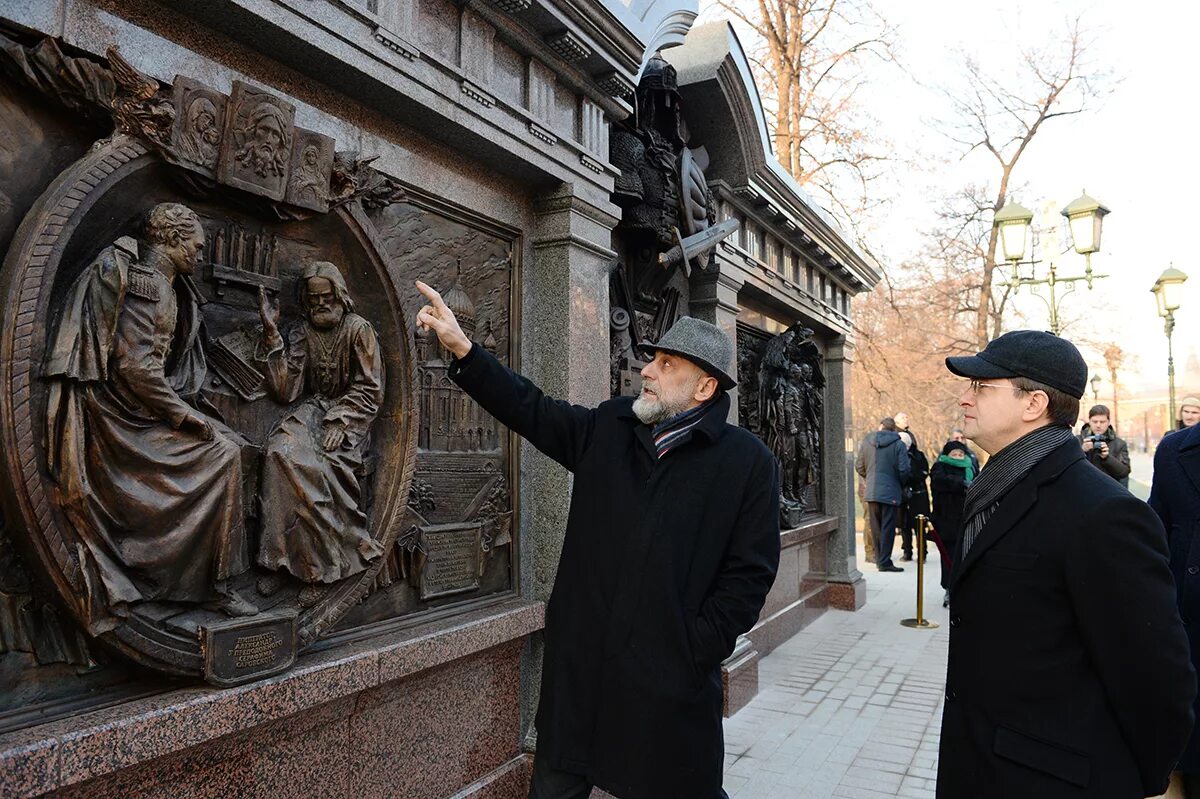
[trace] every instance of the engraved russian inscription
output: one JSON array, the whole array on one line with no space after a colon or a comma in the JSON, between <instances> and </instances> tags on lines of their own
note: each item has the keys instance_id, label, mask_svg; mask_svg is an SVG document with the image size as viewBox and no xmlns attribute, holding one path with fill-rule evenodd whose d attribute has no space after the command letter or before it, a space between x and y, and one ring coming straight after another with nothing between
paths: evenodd
<instances>
[{"instance_id":1,"label":"engraved russian inscription","mask_svg":"<svg viewBox=\"0 0 1200 799\"><path fill-rule=\"evenodd\" d=\"M201 629L201 644L204 655L204 675L207 680L217 685L234 685L280 672L291 666L296 656L296 618L293 613L268 613L251 619L216 623Z\"/></svg>"},{"instance_id":2,"label":"engraved russian inscription","mask_svg":"<svg viewBox=\"0 0 1200 799\"><path fill-rule=\"evenodd\" d=\"M426 526L422 531L422 542L425 553L425 565L421 578L421 595L424 600L473 590L479 587L479 566L482 549L481 526L477 523Z\"/></svg>"}]
</instances>

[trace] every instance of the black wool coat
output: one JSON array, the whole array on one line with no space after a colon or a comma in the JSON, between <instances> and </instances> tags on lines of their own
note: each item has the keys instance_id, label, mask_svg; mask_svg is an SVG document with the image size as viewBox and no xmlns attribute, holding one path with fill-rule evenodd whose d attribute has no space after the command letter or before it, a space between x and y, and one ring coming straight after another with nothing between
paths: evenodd
<instances>
[{"instance_id":1,"label":"black wool coat","mask_svg":"<svg viewBox=\"0 0 1200 799\"><path fill-rule=\"evenodd\" d=\"M634 416L631 398L617 398L590 409L550 399L528 380L508 370L477 345L466 358L451 365L450 376L488 412L574 474L572 498L561 558L546 613L544 662L537 722L538 752L553 767L587 776L594 784L623 799L717 799L721 794L723 760L721 662L732 653L737 636L754 626L776 574L780 551L778 468L770 451L753 434L725 422L731 401L724 393L694 430L692 440L657 459L650 429Z\"/></svg>"},{"instance_id":2,"label":"black wool coat","mask_svg":"<svg viewBox=\"0 0 1200 799\"><path fill-rule=\"evenodd\" d=\"M1193 666L1200 672L1200 425L1168 434L1160 443L1155 453L1153 484L1149 502L1167 529L1171 571L1175 579L1177 604L1189 639ZM1200 774L1200 731L1194 729L1179 763L1179 769L1190 774ZM1200 719L1200 696L1193 705L1194 714Z\"/></svg>"},{"instance_id":3,"label":"black wool coat","mask_svg":"<svg viewBox=\"0 0 1200 799\"><path fill-rule=\"evenodd\" d=\"M950 645L937 786L938 799L1066 799L1136 799L1161 793L1191 730L1196 680L1189 658L1187 639L1177 611L1164 528L1150 508L1086 461L1077 441L1069 441L1054 450L1005 495L966 554L960 552L950 589Z\"/></svg>"}]
</instances>

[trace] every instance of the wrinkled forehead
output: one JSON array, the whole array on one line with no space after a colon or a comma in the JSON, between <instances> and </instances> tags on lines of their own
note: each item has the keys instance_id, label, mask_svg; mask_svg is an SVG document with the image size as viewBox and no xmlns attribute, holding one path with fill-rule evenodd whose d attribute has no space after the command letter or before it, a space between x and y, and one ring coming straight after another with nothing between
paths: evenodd
<instances>
[{"instance_id":1,"label":"wrinkled forehead","mask_svg":"<svg viewBox=\"0 0 1200 799\"><path fill-rule=\"evenodd\" d=\"M310 277L307 282L307 293L311 295L318 295L331 294L333 291L333 284L329 279L322 277Z\"/></svg>"}]
</instances>

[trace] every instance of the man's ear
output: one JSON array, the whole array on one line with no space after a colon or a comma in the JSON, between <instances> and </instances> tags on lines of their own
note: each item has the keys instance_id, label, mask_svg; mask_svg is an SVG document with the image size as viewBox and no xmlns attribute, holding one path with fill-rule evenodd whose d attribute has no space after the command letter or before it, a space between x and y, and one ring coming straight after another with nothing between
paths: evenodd
<instances>
[{"instance_id":1,"label":"man's ear","mask_svg":"<svg viewBox=\"0 0 1200 799\"><path fill-rule=\"evenodd\" d=\"M698 382L693 397L694 400L702 403L707 401L715 395L718 387L717 380L713 377L706 374Z\"/></svg>"},{"instance_id":2,"label":"man's ear","mask_svg":"<svg viewBox=\"0 0 1200 799\"><path fill-rule=\"evenodd\" d=\"M1047 414L1049 403L1049 396L1043 391L1036 391L1031 391L1026 394L1026 404L1023 413L1023 419L1028 422L1037 421Z\"/></svg>"}]
</instances>

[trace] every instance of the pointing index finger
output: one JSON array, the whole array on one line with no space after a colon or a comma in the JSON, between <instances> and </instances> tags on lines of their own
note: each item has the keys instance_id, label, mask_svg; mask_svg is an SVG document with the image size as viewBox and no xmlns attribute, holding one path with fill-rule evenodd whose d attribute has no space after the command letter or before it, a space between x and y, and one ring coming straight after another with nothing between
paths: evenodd
<instances>
[{"instance_id":1,"label":"pointing index finger","mask_svg":"<svg viewBox=\"0 0 1200 799\"><path fill-rule=\"evenodd\" d=\"M422 281L417 280L415 285L421 293L440 311L446 309L446 306L439 292L438 292L430 286Z\"/></svg>"}]
</instances>

